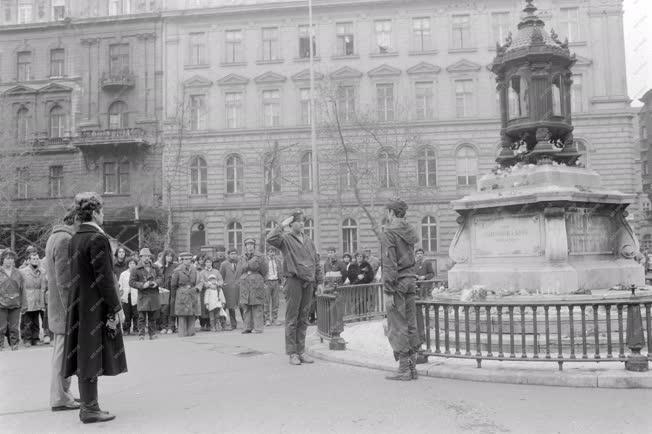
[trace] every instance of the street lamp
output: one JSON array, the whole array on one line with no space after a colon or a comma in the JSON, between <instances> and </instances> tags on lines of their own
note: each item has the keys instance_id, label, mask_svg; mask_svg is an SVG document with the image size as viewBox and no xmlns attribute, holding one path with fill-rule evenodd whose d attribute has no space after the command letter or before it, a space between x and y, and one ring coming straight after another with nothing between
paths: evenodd
<instances>
[{"instance_id":1,"label":"street lamp","mask_svg":"<svg viewBox=\"0 0 652 434\"><path fill-rule=\"evenodd\" d=\"M309 26L309 33L310 37L309 44L309 61L310 83L310 125L311 129L312 177L312 203L313 225L313 233L316 250L319 252L320 248L320 232L319 205L318 201L319 197L318 170L318 154L316 142L315 107L314 86L314 49L315 37L313 23L312 0L308 0Z\"/></svg>"}]
</instances>

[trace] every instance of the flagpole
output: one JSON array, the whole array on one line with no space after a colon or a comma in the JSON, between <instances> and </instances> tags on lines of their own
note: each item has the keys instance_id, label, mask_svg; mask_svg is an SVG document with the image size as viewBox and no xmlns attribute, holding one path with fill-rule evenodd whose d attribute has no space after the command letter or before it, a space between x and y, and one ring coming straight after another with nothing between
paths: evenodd
<instances>
[{"instance_id":1,"label":"flagpole","mask_svg":"<svg viewBox=\"0 0 652 434\"><path fill-rule=\"evenodd\" d=\"M314 45L315 38L313 24L312 0L308 0L309 24L309 60L310 82L310 117L311 137L312 167L312 206L313 226L314 240L315 246L318 252L320 251L320 237L319 200L318 165L318 154L316 140L316 126L314 84Z\"/></svg>"}]
</instances>

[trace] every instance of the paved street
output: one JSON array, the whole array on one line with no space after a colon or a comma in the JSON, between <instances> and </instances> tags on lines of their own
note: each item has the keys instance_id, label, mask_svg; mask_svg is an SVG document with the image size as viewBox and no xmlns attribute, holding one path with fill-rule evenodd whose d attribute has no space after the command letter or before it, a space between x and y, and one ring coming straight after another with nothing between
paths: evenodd
<instances>
[{"instance_id":1,"label":"paved street","mask_svg":"<svg viewBox=\"0 0 652 434\"><path fill-rule=\"evenodd\" d=\"M242 335L238 333L200 333L192 338L163 337L157 341L140 342L131 337L127 343L129 374L101 380L100 397L102 406L118 415L112 423L84 426L79 422L77 412L51 413L47 406L49 348L43 347L0 354L0 432L17 433L56 432L191 432L264 433L359 433L404 432L525 433L538 432L645 433L651 421L648 410L652 392L648 390L607 390L534 387L427 379L409 383L384 381L382 372L322 362L295 367L289 365L282 349L282 328L275 326L261 335Z\"/></svg>"}]
</instances>

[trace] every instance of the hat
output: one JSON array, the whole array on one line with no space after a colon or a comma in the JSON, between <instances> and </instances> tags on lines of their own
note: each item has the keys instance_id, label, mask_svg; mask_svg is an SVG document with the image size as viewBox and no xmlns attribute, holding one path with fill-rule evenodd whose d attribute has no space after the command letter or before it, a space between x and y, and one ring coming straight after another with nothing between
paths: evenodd
<instances>
[{"instance_id":1,"label":"hat","mask_svg":"<svg viewBox=\"0 0 652 434\"><path fill-rule=\"evenodd\" d=\"M250 237L249 237L245 239L243 244L245 245L248 244L252 244L256 245L256 240L254 238Z\"/></svg>"},{"instance_id":2,"label":"hat","mask_svg":"<svg viewBox=\"0 0 652 434\"><path fill-rule=\"evenodd\" d=\"M208 278L208 280L217 280L217 277L213 274L211 274Z\"/></svg>"},{"instance_id":3,"label":"hat","mask_svg":"<svg viewBox=\"0 0 652 434\"><path fill-rule=\"evenodd\" d=\"M402 200L399 198L394 198L389 200L385 207L387 209L401 212L403 214L407 211L408 207L407 203Z\"/></svg>"},{"instance_id":4,"label":"hat","mask_svg":"<svg viewBox=\"0 0 652 434\"><path fill-rule=\"evenodd\" d=\"M304 219L304 215L303 211L299 210L294 210L291 215L293 218L292 224L293 223L299 221L303 221Z\"/></svg>"},{"instance_id":5,"label":"hat","mask_svg":"<svg viewBox=\"0 0 652 434\"><path fill-rule=\"evenodd\" d=\"M179 257L182 258L192 258L192 254L188 252L183 252L179 254Z\"/></svg>"},{"instance_id":6,"label":"hat","mask_svg":"<svg viewBox=\"0 0 652 434\"><path fill-rule=\"evenodd\" d=\"M237 249L233 247L231 248L229 248L227 253L229 254L234 253L238 253Z\"/></svg>"},{"instance_id":7,"label":"hat","mask_svg":"<svg viewBox=\"0 0 652 434\"><path fill-rule=\"evenodd\" d=\"M139 256L152 256L152 254L148 248L144 248L140 250Z\"/></svg>"},{"instance_id":8,"label":"hat","mask_svg":"<svg viewBox=\"0 0 652 434\"><path fill-rule=\"evenodd\" d=\"M216 245L215 250L218 252L225 252L226 250L225 246L223 245Z\"/></svg>"}]
</instances>

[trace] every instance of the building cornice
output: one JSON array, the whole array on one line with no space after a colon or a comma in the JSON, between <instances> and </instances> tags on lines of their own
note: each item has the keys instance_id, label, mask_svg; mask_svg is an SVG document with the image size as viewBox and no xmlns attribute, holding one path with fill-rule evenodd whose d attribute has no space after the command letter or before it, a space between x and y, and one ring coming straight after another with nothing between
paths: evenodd
<instances>
[{"instance_id":1,"label":"building cornice","mask_svg":"<svg viewBox=\"0 0 652 434\"><path fill-rule=\"evenodd\" d=\"M59 32L81 26L91 26L101 24L108 24L112 25L117 24L145 22L151 21L153 22L162 20L162 13L148 13L142 14L115 16L109 16L82 18L68 18L62 21L57 21L39 22L24 24L13 24L0 26L0 33L11 33L49 30L51 30Z\"/></svg>"}]
</instances>

